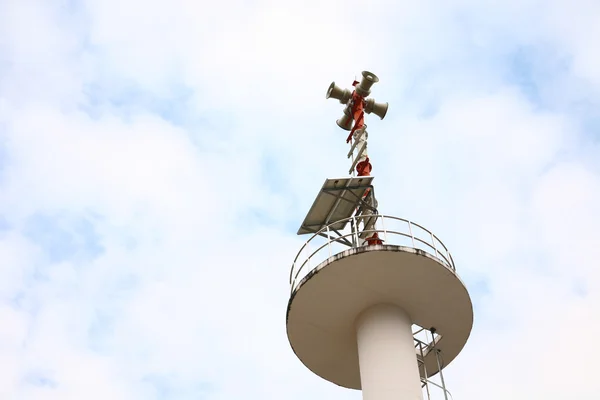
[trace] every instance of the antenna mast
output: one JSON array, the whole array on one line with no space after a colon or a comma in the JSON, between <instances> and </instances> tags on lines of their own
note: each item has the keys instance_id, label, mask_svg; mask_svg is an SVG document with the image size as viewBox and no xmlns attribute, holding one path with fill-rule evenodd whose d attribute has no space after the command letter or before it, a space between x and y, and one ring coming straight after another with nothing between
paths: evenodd
<instances>
[{"instance_id":1,"label":"antenna mast","mask_svg":"<svg viewBox=\"0 0 600 400\"><path fill-rule=\"evenodd\" d=\"M364 122L364 116L365 112L369 114L373 113L383 119L388 111L388 103L378 103L372 98L367 98L370 94L372 85L379 82L379 78L374 74L368 71L363 71L361 83L355 80L351 85L356 88L351 92L347 89L340 89L333 81L327 91L326 98L335 98L345 105L344 115L335 122L341 128L350 132L346 140L351 146L347 157L352 159L352 165L348 173L353 174L355 167L358 177L370 176L372 168L367 150L368 133L366 130L367 126ZM363 197L369 196L368 203L369 207L363 211L362 215L372 215L377 213L377 200L369 187ZM375 232L364 240L370 245L380 244L384 242L379 238L378 232ZM375 219L368 218L363 220L365 224L363 232L374 230Z\"/></svg>"}]
</instances>

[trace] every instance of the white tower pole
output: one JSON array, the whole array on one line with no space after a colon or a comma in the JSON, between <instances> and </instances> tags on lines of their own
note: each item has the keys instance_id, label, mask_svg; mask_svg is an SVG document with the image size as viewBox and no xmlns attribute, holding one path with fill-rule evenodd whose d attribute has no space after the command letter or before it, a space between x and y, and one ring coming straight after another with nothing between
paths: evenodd
<instances>
[{"instance_id":1,"label":"white tower pole","mask_svg":"<svg viewBox=\"0 0 600 400\"><path fill-rule=\"evenodd\" d=\"M364 400L419 400L423 399L417 360L412 332L412 323L408 314L397 306L386 304L380 304L367 309L359 315L356 323L359 365L362 390Z\"/></svg>"},{"instance_id":2,"label":"white tower pole","mask_svg":"<svg viewBox=\"0 0 600 400\"><path fill-rule=\"evenodd\" d=\"M354 155L350 175L356 169L357 177L327 179L305 218L297 234L312 234L295 258L290 275L291 293L286 314L287 335L295 354L314 373L340 386L362 390L364 400L424 400L423 387L430 400L430 385L442 389L444 398L449 399L441 370L456 358L467 342L473 325L473 308L467 289L457 274L455 265L447 248L432 232L406 219L379 215L373 191L370 160L367 154L367 136L364 114L374 114L384 119L389 104L376 102L369 96L371 86L379 80L374 74L363 70L361 83L354 81L355 90L341 89L332 82L326 95L345 105L343 117L335 121L339 127L350 132L347 143L353 138L348 158ZM413 324L437 332L439 340L427 343L413 337ZM328 241L308 256L306 250L311 241L318 247L322 236ZM439 373L442 381L440 386L428 379ZM393 230L384 228L384 220L394 223L399 222ZM347 245L347 249L333 253L332 246ZM382 229L377 229L376 222L381 221ZM416 240L425 246L415 247ZM407 247L406 237L412 241Z\"/></svg>"}]
</instances>

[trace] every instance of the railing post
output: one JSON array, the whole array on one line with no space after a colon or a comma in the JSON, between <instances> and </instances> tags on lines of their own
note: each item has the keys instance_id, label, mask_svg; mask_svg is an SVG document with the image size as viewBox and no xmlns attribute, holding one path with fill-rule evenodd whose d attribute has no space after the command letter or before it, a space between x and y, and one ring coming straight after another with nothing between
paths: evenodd
<instances>
[{"instance_id":1,"label":"railing post","mask_svg":"<svg viewBox=\"0 0 600 400\"><path fill-rule=\"evenodd\" d=\"M310 273L311 269L311 258L310 245L310 241L308 241L306 246L308 255L307 257L307 261L306 261L308 268L308 273Z\"/></svg>"},{"instance_id":2,"label":"railing post","mask_svg":"<svg viewBox=\"0 0 600 400\"><path fill-rule=\"evenodd\" d=\"M412 245L413 248L417 248L415 247L415 243L414 236L412 230L412 223L409 221L407 221L408 226L409 230L409 233L411 237Z\"/></svg>"},{"instance_id":3,"label":"railing post","mask_svg":"<svg viewBox=\"0 0 600 400\"><path fill-rule=\"evenodd\" d=\"M382 215L380 215L381 219L382 226L384 235L384 242L388 243L387 242L387 233L385 227L384 221L385 217Z\"/></svg>"},{"instance_id":4,"label":"railing post","mask_svg":"<svg viewBox=\"0 0 600 400\"><path fill-rule=\"evenodd\" d=\"M437 249L434 236L432 232L429 232L431 237L432 242L435 253L436 258L439 258Z\"/></svg>"},{"instance_id":5,"label":"railing post","mask_svg":"<svg viewBox=\"0 0 600 400\"><path fill-rule=\"evenodd\" d=\"M326 226L327 230L327 242L329 253L329 259L332 255L331 247L331 243L330 234L329 225Z\"/></svg>"},{"instance_id":6,"label":"railing post","mask_svg":"<svg viewBox=\"0 0 600 400\"><path fill-rule=\"evenodd\" d=\"M354 222L353 236L355 247L356 248L360 247L359 246L358 226L358 222L356 218L356 216L352 216L353 224Z\"/></svg>"}]
</instances>

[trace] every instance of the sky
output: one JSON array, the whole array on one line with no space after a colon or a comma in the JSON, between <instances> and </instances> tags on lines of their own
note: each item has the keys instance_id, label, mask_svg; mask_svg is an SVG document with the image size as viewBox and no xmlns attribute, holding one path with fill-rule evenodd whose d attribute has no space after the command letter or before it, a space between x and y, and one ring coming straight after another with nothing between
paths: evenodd
<instances>
[{"instance_id":1,"label":"sky","mask_svg":"<svg viewBox=\"0 0 600 400\"><path fill-rule=\"evenodd\" d=\"M0 398L14 400L93 399L325 399L359 400L361 393L335 386L310 373L295 356L287 341L285 322L291 263L306 238L295 234L324 180L348 175L346 132L335 126L343 107L324 95L331 80L346 88L366 69L380 76L371 96L390 105L384 121L368 115L369 145L380 213L411 219L433 231L449 248L474 303L475 323L465 350L443 371L453 399L597 399L596 377L600 328L600 93L600 3L593 0L326 1L56 0L0 0Z\"/></svg>"}]
</instances>

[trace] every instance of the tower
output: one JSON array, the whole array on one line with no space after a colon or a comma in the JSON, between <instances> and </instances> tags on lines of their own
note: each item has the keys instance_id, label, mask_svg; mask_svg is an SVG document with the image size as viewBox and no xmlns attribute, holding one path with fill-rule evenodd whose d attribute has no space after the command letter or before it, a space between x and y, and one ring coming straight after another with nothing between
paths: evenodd
<instances>
[{"instance_id":1,"label":"tower","mask_svg":"<svg viewBox=\"0 0 600 400\"><path fill-rule=\"evenodd\" d=\"M341 89L332 82L325 97L339 100L344 106L344 112L336 125L349 132L346 142L351 146L347 156L351 160L350 177L326 180L297 233L311 235L295 258L290 273L291 292L286 317L288 339L297 357L314 373L329 381L346 388L362 389L364 400L385 400L450 399L443 376L443 370L462 350L470 334L473 321L472 304L466 287L458 276L450 252L437 236L419 224L403 218L381 215L378 210L367 147L368 135L363 115L372 113L384 119L389 104L376 102L369 97L371 86L379 81L375 74L364 70L361 82L353 81L354 90Z\"/></svg>"}]
</instances>

